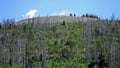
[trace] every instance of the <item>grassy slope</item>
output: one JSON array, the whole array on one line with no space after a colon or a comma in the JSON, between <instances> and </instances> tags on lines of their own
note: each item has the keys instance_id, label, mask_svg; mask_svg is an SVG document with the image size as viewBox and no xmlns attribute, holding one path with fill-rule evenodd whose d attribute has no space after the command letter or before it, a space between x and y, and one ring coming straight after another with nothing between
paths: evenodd
<instances>
[{"instance_id":1,"label":"grassy slope","mask_svg":"<svg viewBox=\"0 0 120 68\"><path fill-rule=\"evenodd\" d=\"M32 22L33 19L34 19L34 22L47 23L53 23L66 21L67 22L78 22L79 21L84 22L97 21L99 19L93 18L81 17L79 17L75 16L77 17L73 16L50 16L46 17L35 17L35 18L31 19L27 19L20 21L17 22L20 23L27 23L28 21L28 20Z\"/></svg>"}]
</instances>

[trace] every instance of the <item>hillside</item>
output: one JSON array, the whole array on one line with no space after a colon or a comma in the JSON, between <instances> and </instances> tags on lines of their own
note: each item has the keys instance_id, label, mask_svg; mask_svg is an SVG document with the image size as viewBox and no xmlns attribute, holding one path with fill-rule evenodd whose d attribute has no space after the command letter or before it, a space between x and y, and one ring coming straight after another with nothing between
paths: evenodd
<instances>
[{"instance_id":1,"label":"hillside","mask_svg":"<svg viewBox=\"0 0 120 68\"><path fill-rule=\"evenodd\" d=\"M34 22L47 23L53 23L66 21L67 22L78 22L78 21L82 22L86 22L97 21L99 19L96 18L84 17L70 16L48 16L46 17L37 17L30 19L28 19L22 20L17 22L23 23L24 22L28 22L28 20L29 20L29 23L31 21L32 22L34 18Z\"/></svg>"},{"instance_id":2,"label":"hillside","mask_svg":"<svg viewBox=\"0 0 120 68\"><path fill-rule=\"evenodd\" d=\"M61 16L63 17L57 16L53 16L51 17L38 17L30 19L28 19L20 21L16 24L13 23L7 20L4 24L0 25L0 68L93 68L97 66L99 68L120 68L120 45L119 47L120 41L120 23L117 21L109 21L94 19L96 18L79 17Z\"/></svg>"}]
</instances>

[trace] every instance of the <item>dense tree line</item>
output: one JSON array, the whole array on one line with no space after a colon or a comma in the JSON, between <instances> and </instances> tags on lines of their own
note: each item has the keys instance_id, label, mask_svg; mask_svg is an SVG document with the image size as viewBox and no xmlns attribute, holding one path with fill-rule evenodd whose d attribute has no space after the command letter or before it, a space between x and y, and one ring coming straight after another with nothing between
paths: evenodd
<instances>
[{"instance_id":1,"label":"dense tree line","mask_svg":"<svg viewBox=\"0 0 120 68\"><path fill-rule=\"evenodd\" d=\"M96 15L92 14L83 14L82 17L86 17L95 18L100 18Z\"/></svg>"}]
</instances>

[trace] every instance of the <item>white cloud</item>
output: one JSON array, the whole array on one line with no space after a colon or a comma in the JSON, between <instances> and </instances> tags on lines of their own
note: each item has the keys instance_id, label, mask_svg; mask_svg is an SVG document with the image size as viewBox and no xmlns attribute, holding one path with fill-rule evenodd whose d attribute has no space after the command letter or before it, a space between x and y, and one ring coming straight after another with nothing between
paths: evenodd
<instances>
[{"instance_id":1,"label":"white cloud","mask_svg":"<svg viewBox=\"0 0 120 68\"><path fill-rule=\"evenodd\" d=\"M36 16L37 12L37 10L35 9L33 9L31 10L24 15L26 17L31 18L35 16Z\"/></svg>"},{"instance_id":2,"label":"white cloud","mask_svg":"<svg viewBox=\"0 0 120 68\"><path fill-rule=\"evenodd\" d=\"M68 10L64 10L62 11L57 13L53 13L50 15L56 15L60 16L67 15L71 13L72 12Z\"/></svg>"}]
</instances>

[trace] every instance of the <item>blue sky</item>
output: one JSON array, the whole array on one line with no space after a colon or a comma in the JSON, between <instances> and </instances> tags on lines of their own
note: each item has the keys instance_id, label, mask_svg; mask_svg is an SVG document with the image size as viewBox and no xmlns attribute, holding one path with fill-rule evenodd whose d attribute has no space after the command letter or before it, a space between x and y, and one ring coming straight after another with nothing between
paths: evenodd
<instances>
[{"instance_id":1,"label":"blue sky","mask_svg":"<svg viewBox=\"0 0 120 68\"><path fill-rule=\"evenodd\" d=\"M120 2L119 0L0 0L0 21L4 20L2 19L10 18L14 18L18 20L30 17L37 16L45 16L49 15L47 16L56 15L69 15L69 13L76 13L77 16L79 16L86 13L95 14L103 18L110 18L110 15L111 17L112 13L114 13L116 17L120 17L120 10L119 6Z\"/></svg>"}]
</instances>

